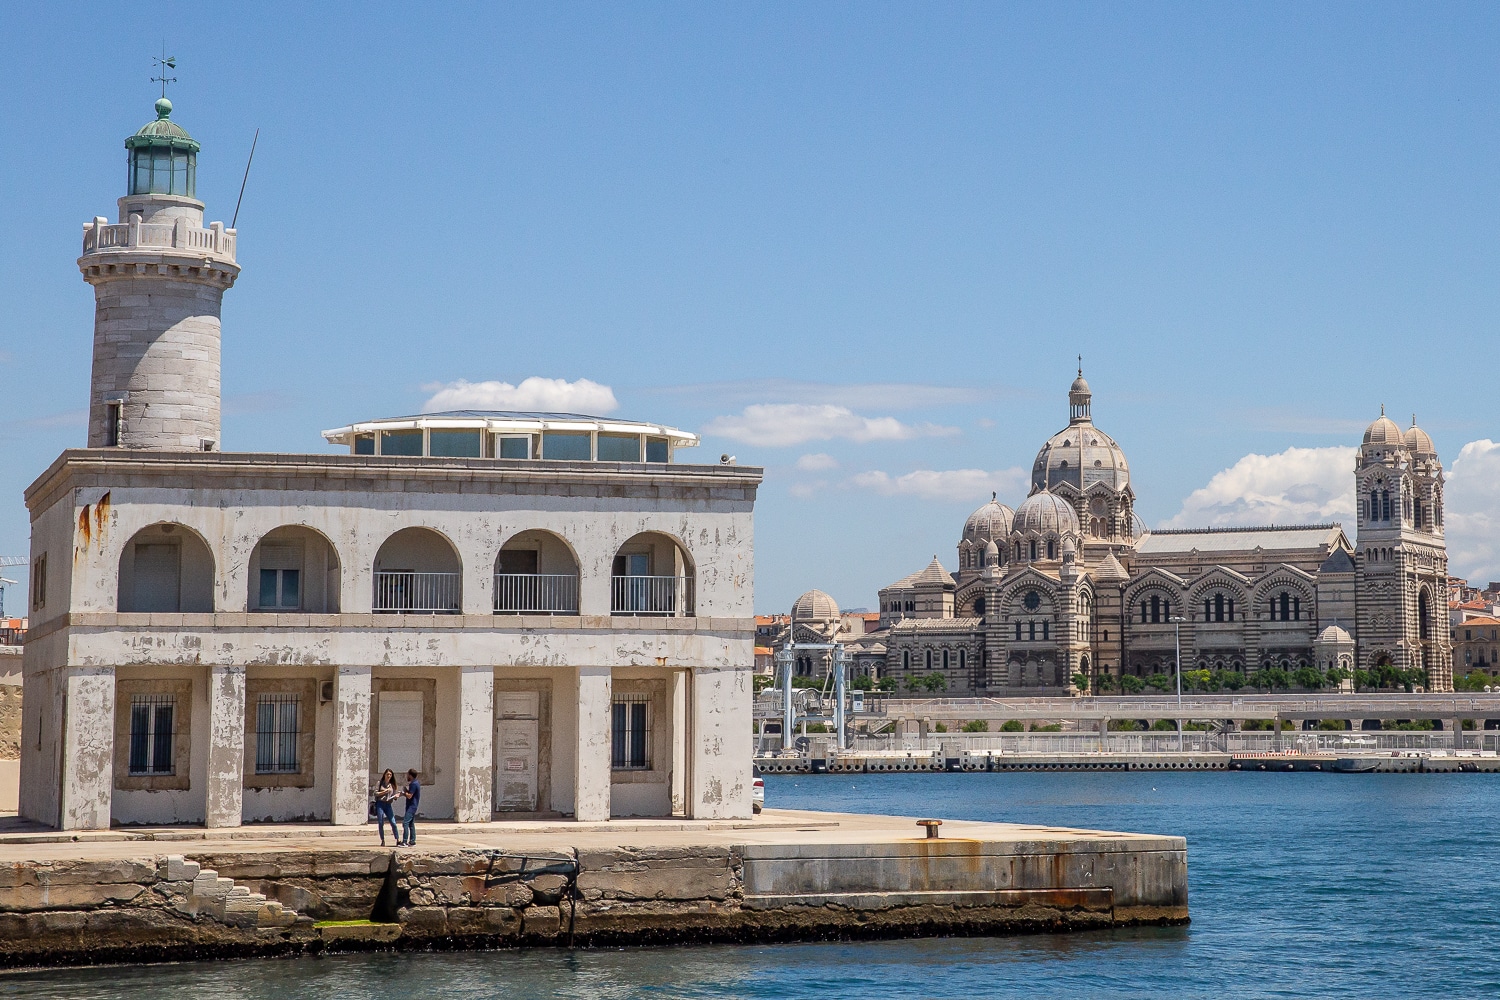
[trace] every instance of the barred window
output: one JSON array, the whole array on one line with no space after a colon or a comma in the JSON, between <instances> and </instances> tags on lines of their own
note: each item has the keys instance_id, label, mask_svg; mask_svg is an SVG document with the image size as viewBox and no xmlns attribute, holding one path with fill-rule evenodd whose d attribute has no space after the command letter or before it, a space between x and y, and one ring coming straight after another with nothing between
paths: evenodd
<instances>
[{"instance_id":1,"label":"barred window","mask_svg":"<svg viewBox=\"0 0 1500 1000\"><path fill-rule=\"evenodd\" d=\"M175 696L166 694L133 695L131 703L129 759L128 773L132 775L169 775L174 774Z\"/></svg>"},{"instance_id":2,"label":"barred window","mask_svg":"<svg viewBox=\"0 0 1500 1000\"><path fill-rule=\"evenodd\" d=\"M612 768L622 770L644 770L650 768L650 726L649 697L644 694L623 694L614 698L612 721Z\"/></svg>"},{"instance_id":3,"label":"barred window","mask_svg":"<svg viewBox=\"0 0 1500 1000\"><path fill-rule=\"evenodd\" d=\"M297 694L276 693L259 695L257 701L256 748L256 774L297 773L300 769L298 755L300 728L300 698Z\"/></svg>"}]
</instances>

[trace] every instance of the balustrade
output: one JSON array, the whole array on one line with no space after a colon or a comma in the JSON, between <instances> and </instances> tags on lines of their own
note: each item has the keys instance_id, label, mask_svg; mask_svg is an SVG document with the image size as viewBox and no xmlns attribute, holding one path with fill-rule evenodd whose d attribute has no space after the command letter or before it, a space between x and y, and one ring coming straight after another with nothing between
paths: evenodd
<instances>
[{"instance_id":1,"label":"balustrade","mask_svg":"<svg viewBox=\"0 0 1500 1000\"><path fill-rule=\"evenodd\" d=\"M693 577L683 576L615 575L612 579L612 596L611 613L617 615L666 616L690 616L694 614Z\"/></svg>"},{"instance_id":2,"label":"balustrade","mask_svg":"<svg viewBox=\"0 0 1500 1000\"><path fill-rule=\"evenodd\" d=\"M83 255L138 247L147 248L178 249L211 254L231 261L235 260L237 236L235 230L226 230L217 221L206 229L184 225L130 222L119 224L108 224L102 219L96 219L94 223L84 225Z\"/></svg>"},{"instance_id":3,"label":"balustrade","mask_svg":"<svg viewBox=\"0 0 1500 1000\"><path fill-rule=\"evenodd\" d=\"M553 614L574 615L578 614L578 576L570 574L494 574L494 609L496 613L525 614Z\"/></svg>"},{"instance_id":4,"label":"balustrade","mask_svg":"<svg viewBox=\"0 0 1500 1000\"><path fill-rule=\"evenodd\" d=\"M430 572L382 571L374 573L374 613L456 614L460 611L461 578L459 573Z\"/></svg>"}]
</instances>

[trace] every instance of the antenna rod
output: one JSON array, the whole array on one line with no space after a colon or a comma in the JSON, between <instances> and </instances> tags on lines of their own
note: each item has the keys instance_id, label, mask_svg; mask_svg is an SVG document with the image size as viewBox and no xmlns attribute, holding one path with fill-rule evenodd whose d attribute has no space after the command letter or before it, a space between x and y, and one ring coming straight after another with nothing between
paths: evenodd
<instances>
[{"instance_id":1,"label":"antenna rod","mask_svg":"<svg viewBox=\"0 0 1500 1000\"><path fill-rule=\"evenodd\" d=\"M248 179L248 175L258 139L259 128L257 128L252 141L252 145L238 198L235 211L232 218L230 229L235 229L236 227L238 213Z\"/></svg>"}]
</instances>

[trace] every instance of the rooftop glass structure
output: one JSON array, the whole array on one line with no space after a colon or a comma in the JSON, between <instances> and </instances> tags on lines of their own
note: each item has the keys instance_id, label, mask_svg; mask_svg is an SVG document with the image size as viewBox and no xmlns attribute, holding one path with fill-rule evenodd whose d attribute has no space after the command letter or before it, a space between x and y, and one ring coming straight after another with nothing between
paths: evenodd
<instances>
[{"instance_id":1,"label":"rooftop glass structure","mask_svg":"<svg viewBox=\"0 0 1500 1000\"><path fill-rule=\"evenodd\" d=\"M670 463L677 448L697 446L698 435L662 425L578 414L534 411L457 410L366 421L322 432L328 442L348 446L351 454L440 458L485 458L552 461Z\"/></svg>"}]
</instances>

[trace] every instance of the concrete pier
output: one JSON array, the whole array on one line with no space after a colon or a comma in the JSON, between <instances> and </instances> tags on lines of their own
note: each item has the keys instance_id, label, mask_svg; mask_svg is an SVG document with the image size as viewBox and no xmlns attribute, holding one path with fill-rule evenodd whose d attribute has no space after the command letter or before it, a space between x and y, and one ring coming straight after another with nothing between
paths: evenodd
<instances>
[{"instance_id":1,"label":"concrete pier","mask_svg":"<svg viewBox=\"0 0 1500 1000\"><path fill-rule=\"evenodd\" d=\"M0 833L0 962L7 966L78 964L367 949L738 941L1046 932L1188 921L1186 842L1174 837L948 820L931 840L912 818L769 810L753 821L702 823L662 820L544 823L422 824L417 849L380 849L373 828L292 825L114 830L74 835L22 830Z\"/></svg>"}]
</instances>

